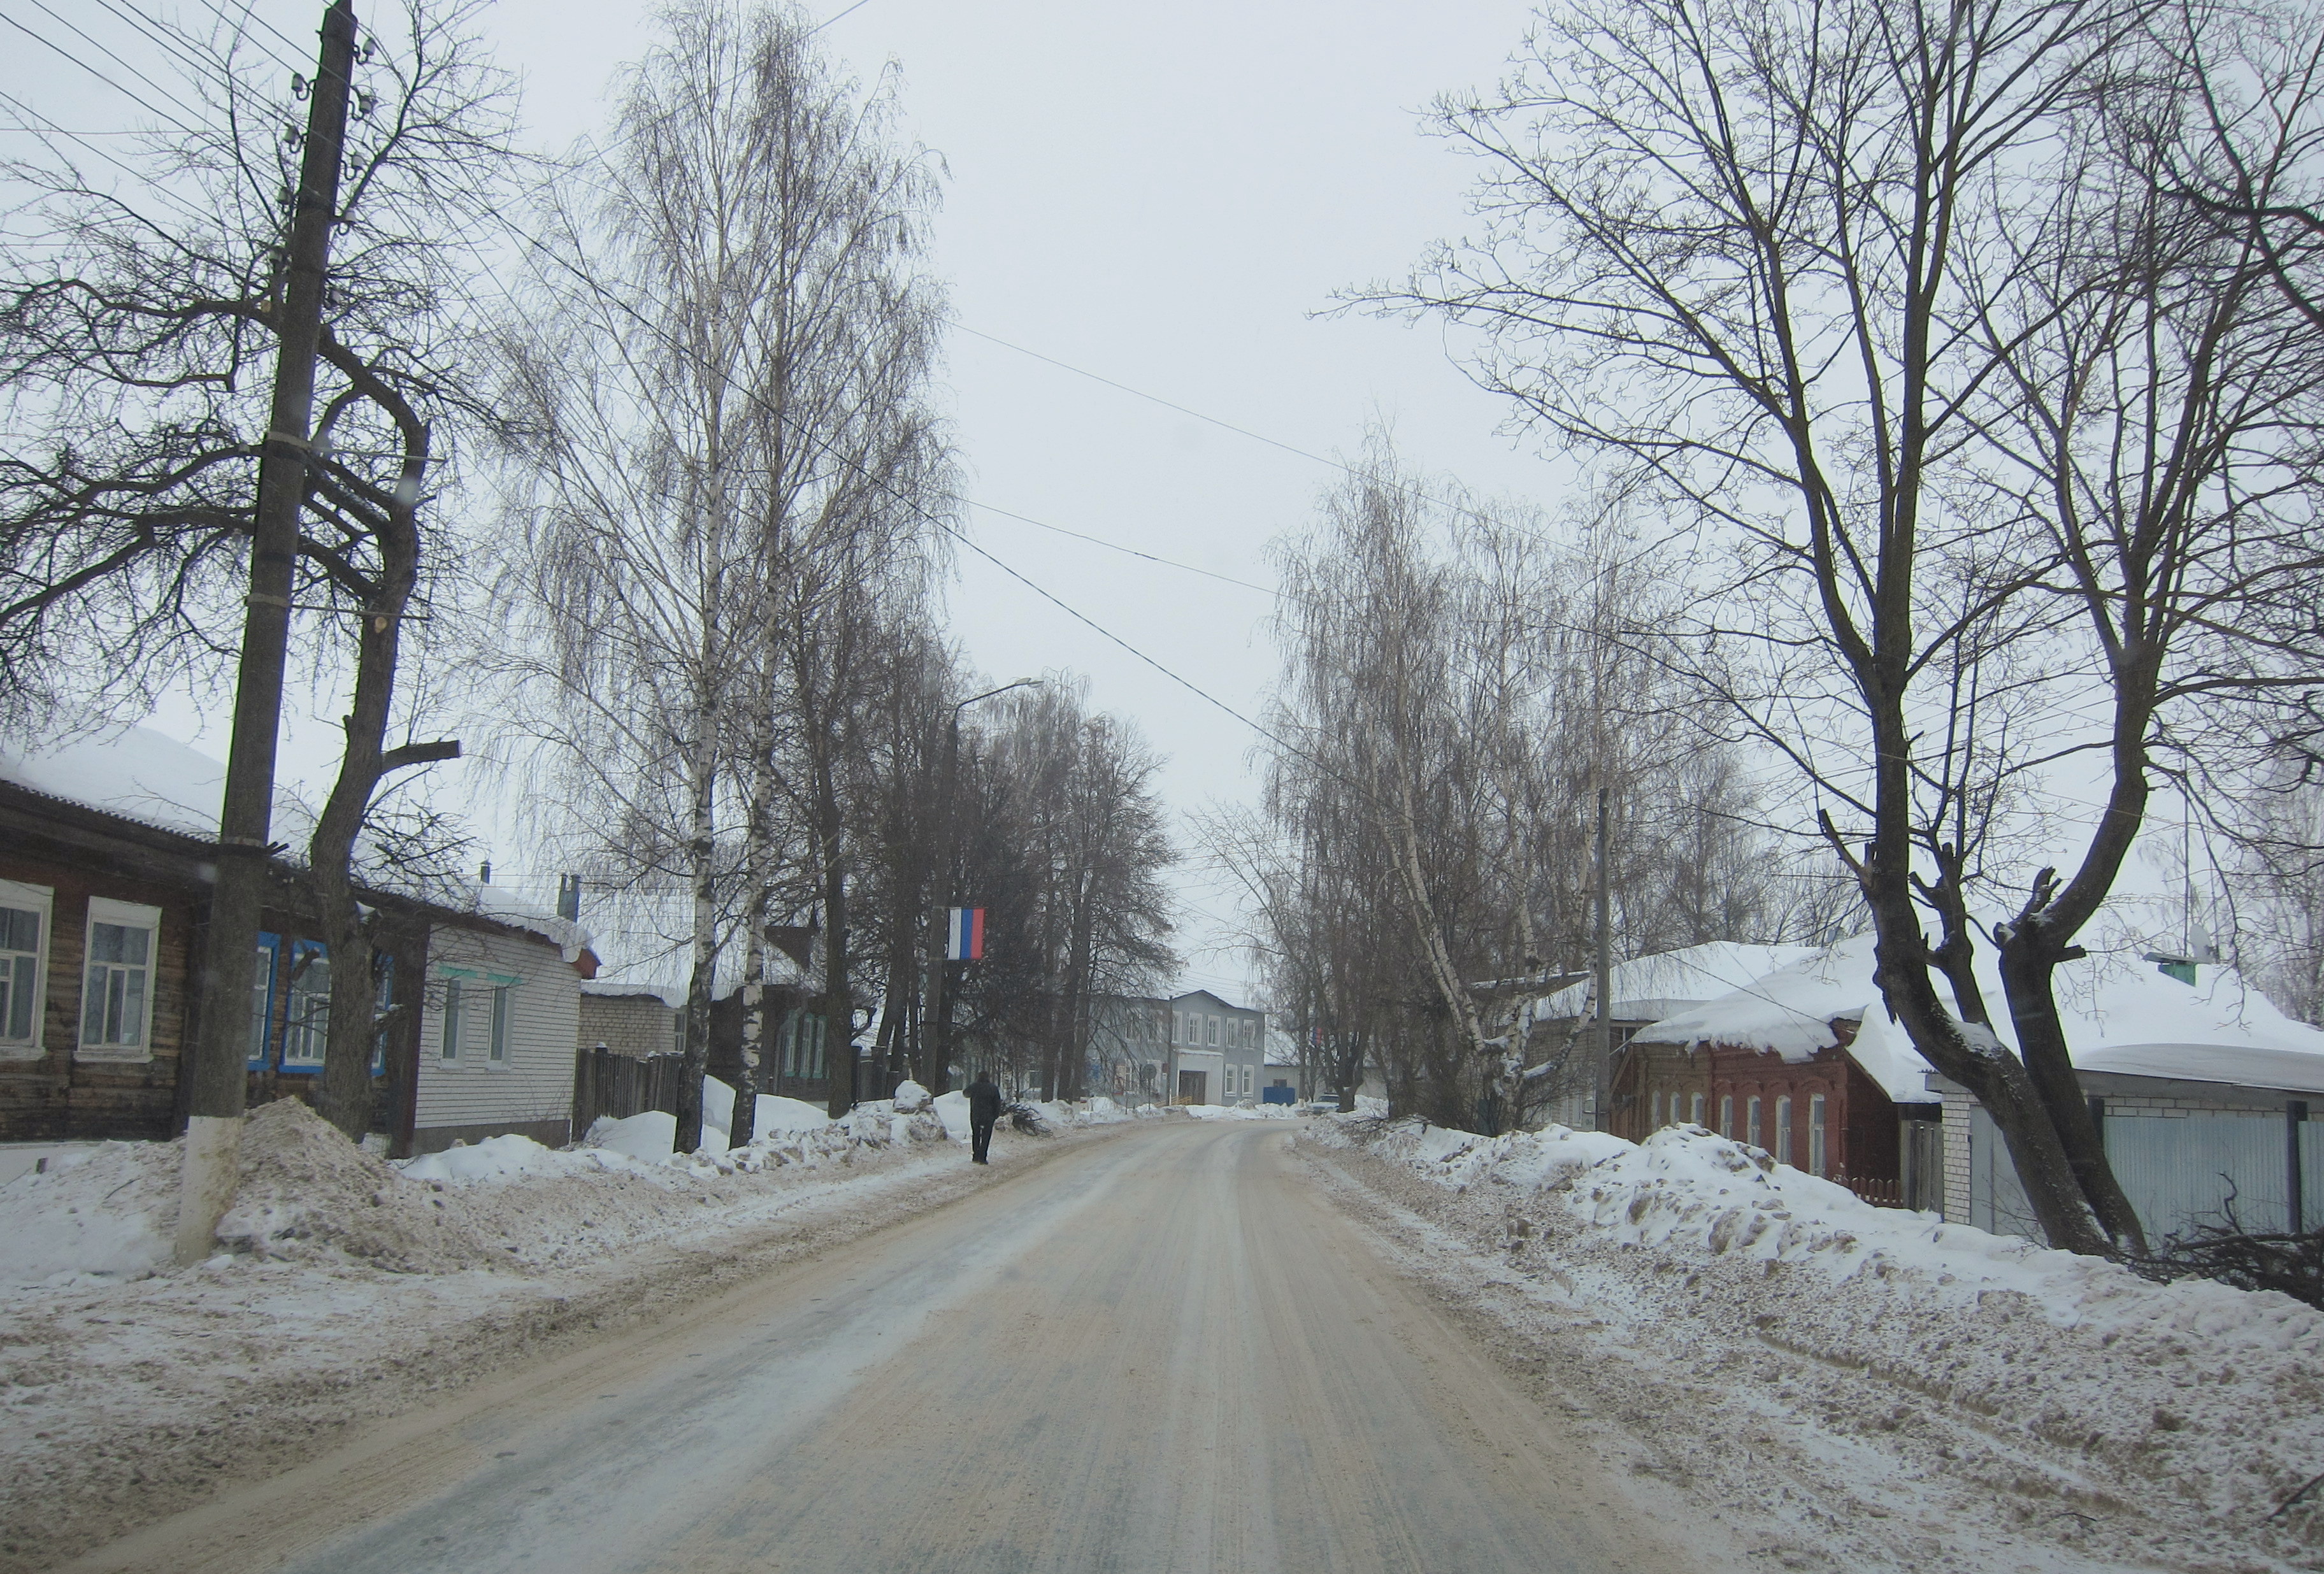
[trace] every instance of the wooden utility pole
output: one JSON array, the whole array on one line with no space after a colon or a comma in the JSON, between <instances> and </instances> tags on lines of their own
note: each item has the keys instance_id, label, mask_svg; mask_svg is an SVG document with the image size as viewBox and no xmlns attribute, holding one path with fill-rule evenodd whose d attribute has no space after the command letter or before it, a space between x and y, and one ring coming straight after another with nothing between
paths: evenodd
<instances>
[{"instance_id":1,"label":"wooden utility pole","mask_svg":"<svg viewBox=\"0 0 2324 1574\"><path fill-rule=\"evenodd\" d=\"M1595 850L1597 868L1595 988L1597 996L1596 1042L1594 1058L1593 1128L1600 1131L1609 1130L1612 1074L1611 972L1609 869L1608 854L1609 789L1602 785L1598 792Z\"/></svg>"},{"instance_id":2,"label":"wooden utility pole","mask_svg":"<svg viewBox=\"0 0 2324 1574\"><path fill-rule=\"evenodd\" d=\"M180 1074L187 1086L189 1119L174 1256L182 1264L208 1256L236 1183L256 941L270 861L271 815L300 512L307 486L315 366L337 199L357 24L348 0L338 0L326 11L281 295L270 308L278 339L278 362L268 428L263 437L251 538L251 571L219 837L220 851L201 959L196 1035Z\"/></svg>"}]
</instances>

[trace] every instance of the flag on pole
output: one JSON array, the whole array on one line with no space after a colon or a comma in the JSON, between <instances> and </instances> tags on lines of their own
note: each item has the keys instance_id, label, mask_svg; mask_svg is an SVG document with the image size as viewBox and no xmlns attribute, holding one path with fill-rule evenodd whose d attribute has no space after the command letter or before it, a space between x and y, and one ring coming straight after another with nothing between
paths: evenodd
<instances>
[{"instance_id":1,"label":"flag on pole","mask_svg":"<svg viewBox=\"0 0 2324 1574\"><path fill-rule=\"evenodd\" d=\"M948 961L981 960L983 951L984 908L977 907L954 907L949 909L945 956Z\"/></svg>"}]
</instances>

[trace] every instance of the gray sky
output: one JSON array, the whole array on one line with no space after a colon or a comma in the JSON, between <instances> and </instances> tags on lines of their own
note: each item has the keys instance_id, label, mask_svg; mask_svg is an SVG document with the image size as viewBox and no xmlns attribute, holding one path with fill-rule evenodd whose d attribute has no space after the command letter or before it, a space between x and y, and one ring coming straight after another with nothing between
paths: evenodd
<instances>
[{"instance_id":1,"label":"gray sky","mask_svg":"<svg viewBox=\"0 0 2324 1574\"><path fill-rule=\"evenodd\" d=\"M1517 0L1434 5L1185 3L1168 8L866 0L822 35L864 78L895 62L908 125L950 170L936 252L961 325L1317 455L1351 452L1367 421L1387 421L1410 458L1482 489L1554 502L1559 468L1495 432L1506 411L1451 364L1438 330L1355 316L1319 317L1342 288L1399 276L1431 240L1461 229L1469 162L1419 131L1416 113L1436 92L1490 82L1524 34L1527 13ZM1266 586L1269 539L1301 524L1333 471L962 332L952 337L947 381L980 546L1141 651L1245 714L1256 714L1274 669L1264 594L1086 545L989 511L997 508ZM953 630L996 682L1062 667L1088 675L1095 705L1133 718L1169 760L1162 786L1178 809L1251 796L1249 730L965 550L949 595ZM555 150L604 124L611 76L652 36L644 8L575 0L505 0L486 15L500 61L522 74L529 141ZM0 75L7 92L77 131L116 131L152 118L124 96L12 29ZM1247 989L1231 899L1191 860L1176 879L1186 911L1187 980L1240 997ZM52 8L164 82L147 40L89 0ZM290 764L315 783L328 779L332 737L313 717L337 713L326 697L293 718ZM1 8L151 98L151 89L26 0ZM257 14L301 42L312 39L322 6L259 0ZM222 755L225 720L173 714L159 723ZM189 28L206 24L210 0L185 0L175 12ZM495 851L504 870L525 861L505 845Z\"/></svg>"}]
</instances>

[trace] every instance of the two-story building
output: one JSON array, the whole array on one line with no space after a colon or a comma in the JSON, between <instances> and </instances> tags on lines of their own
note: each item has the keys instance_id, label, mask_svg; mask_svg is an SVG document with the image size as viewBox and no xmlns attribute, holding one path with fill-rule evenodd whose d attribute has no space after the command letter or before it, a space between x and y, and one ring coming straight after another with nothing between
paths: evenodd
<instances>
[{"instance_id":1,"label":"two-story building","mask_svg":"<svg viewBox=\"0 0 2324 1574\"><path fill-rule=\"evenodd\" d=\"M1261 1086L1266 1033L1264 1010L1234 1005L1204 990L1171 997L1106 997L1093 1011L1086 1085L1090 1091L1131 1102L1160 1102L1187 1105L1255 1102Z\"/></svg>"}]
</instances>

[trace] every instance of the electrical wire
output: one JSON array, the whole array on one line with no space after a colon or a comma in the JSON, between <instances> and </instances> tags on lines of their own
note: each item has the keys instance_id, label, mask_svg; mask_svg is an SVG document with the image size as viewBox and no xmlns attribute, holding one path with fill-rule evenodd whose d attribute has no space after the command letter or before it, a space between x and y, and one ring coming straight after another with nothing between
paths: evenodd
<instances>
[{"instance_id":1,"label":"electrical wire","mask_svg":"<svg viewBox=\"0 0 2324 1574\"><path fill-rule=\"evenodd\" d=\"M198 135L192 128L171 115L158 108L145 99L60 45L12 16L0 12L0 22L4 22L60 56L149 112L189 135ZM81 32L78 27L73 27L73 32ZM34 4L39 5L41 0L33 0ZM109 56L112 52L107 49L106 52ZM105 49L101 43L98 48ZM115 54L113 59L119 60ZM86 33L80 33L86 39Z\"/></svg>"},{"instance_id":2,"label":"electrical wire","mask_svg":"<svg viewBox=\"0 0 2324 1574\"><path fill-rule=\"evenodd\" d=\"M273 35L296 54L303 51L306 46L284 33L257 13L254 5L246 4L242 8L240 21L244 25L254 23ZM219 0L202 0L203 4L222 21L233 26L237 20ZM258 47L287 69L298 70L304 69L275 54L262 42Z\"/></svg>"},{"instance_id":3,"label":"electrical wire","mask_svg":"<svg viewBox=\"0 0 2324 1574\"><path fill-rule=\"evenodd\" d=\"M94 1L132 30L154 40L170 54L181 70L206 71L208 64L196 52L181 30L161 19L125 9L113 0Z\"/></svg>"},{"instance_id":4,"label":"electrical wire","mask_svg":"<svg viewBox=\"0 0 2324 1574\"><path fill-rule=\"evenodd\" d=\"M113 164L145 185L147 189L173 204L190 217L206 222L211 216L194 207L167 188L152 184L145 173L79 133L66 131L51 123L50 133L32 132L35 135L58 135L79 143L89 152ZM48 116L4 91L0 91L0 103L32 120L49 120Z\"/></svg>"}]
</instances>

